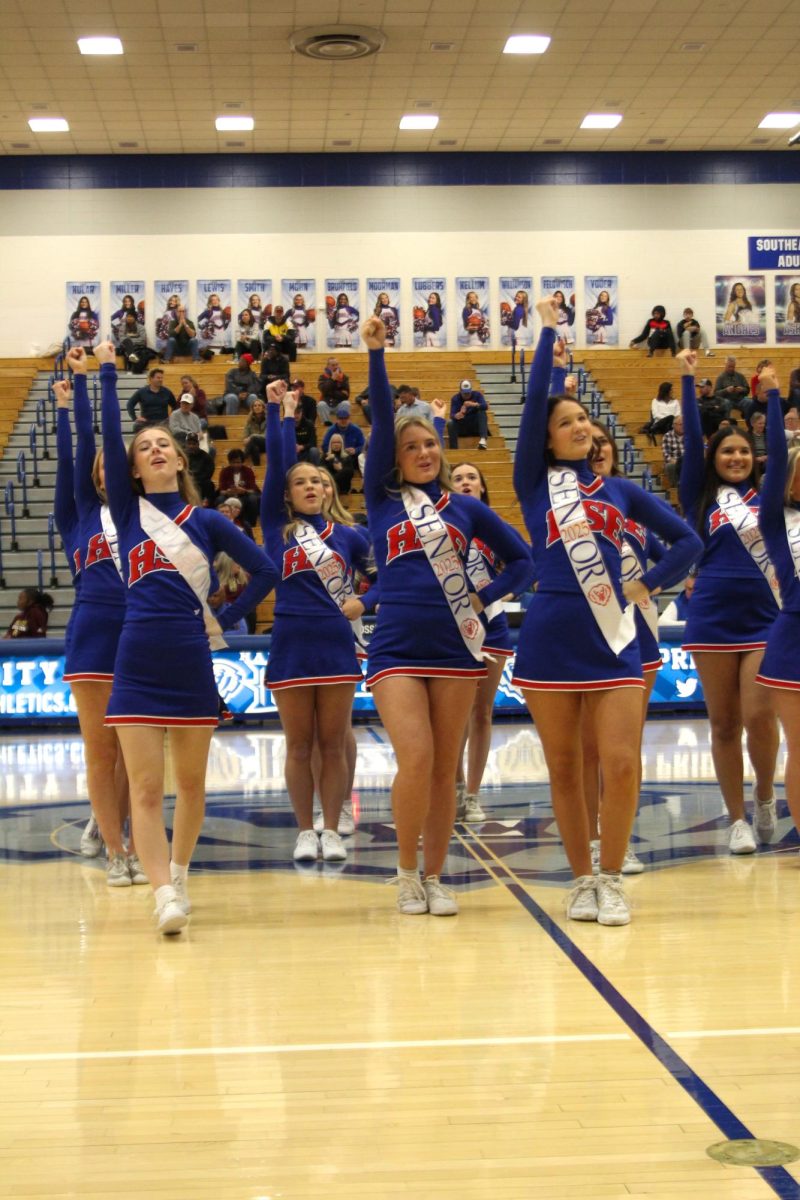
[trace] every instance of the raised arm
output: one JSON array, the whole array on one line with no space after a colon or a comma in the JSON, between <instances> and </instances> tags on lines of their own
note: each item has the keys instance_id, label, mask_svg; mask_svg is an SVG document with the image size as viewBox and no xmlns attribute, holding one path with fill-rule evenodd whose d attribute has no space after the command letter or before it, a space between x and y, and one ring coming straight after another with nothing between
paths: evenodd
<instances>
[{"instance_id":1,"label":"raised arm","mask_svg":"<svg viewBox=\"0 0 800 1200\"><path fill-rule=\"evenodd\" d=\"M541 301L536 306L543 323L528 380L527 394L519 429L513 476L514 487L520 502L524 503L532 497L546 470L545 454L547 435L547 398L553 362L553 352L556 339L557 317L557 306L555 301Z\"/></svg>"},{"instance_id":2,"label":"raised arm","mask_svg":"<svg viewBox=\"0 0 800 1200\"><path fill-rule=\"evenodd\" d=\"M766 433L767 453L767 465L760 492L760 509L761 519L771 526L781 523L784 506L784 497L788 459L788 446L786 440L783 419L783 412L777 379L772 368L768 367L761 374L760 381L766 381L768 388L768 409Z\"/></svg>"},{"instance_id":3,"label":"raised arm","mask_svg":"<svg viewBox=\"0 0 800 1200\"><path fill-rule=\"evenodd\" d=\"M282 468L285 474L297 461L297 446L295 417L297 406L297 396L295 392L290 390L284 395L284 418L282 424Z\"/></svg>"},{"instance_id":4,"label":"raised arm","mask_svg":"<svg viewBox=\"0 0 800 1200\"><path fill-rule=\"evenodd\" d=\"M562 339L557 339L554 346L553 361L549 391L550 396L564 394L567 372L567 359L566 342Z\"/></svg>"},{"instance_id":5,"label":"raised arm","mask_svg":"<svg viewBox=\"0 0 800 1200\"><path fill-rule=\"evenodd\" d=\"M117 377L114 348L110 342L101 342L93 349L100 366L102 426L105 482L105 488L113 520L118 527L126 521L138 498L132 488L126 448L122 434L120 411L116 385Z\"/></svg>"},{"instance_id":6,"label":"raised arm","mask_svg":"<svg viewBox=\"0 0 800 1200\"><path fill-rule=\"evenodd\" d=\"M442 448L445 449L445 438L446 422L445 418L446 408L444 402L440 399L436 397L431 403L432 422L440 442Z\"/></svg>"},{"instance_id":7,"label":"raised arm","mask_svg":"<svg viewBox=\"0 0 800 1200\"><path fill-rule=\"evenodd\" d=\"M261 498L261 522L265 535L286 524L285 491L286 470L284 464L281 424L281 402L287 390L285 381L280 380L269 384L267 388L266 443L267 464L264 485Z\"/></svg>"},{"instance_id":8,"label":"raised arm","mask_svg":"<svg viewBox=\"0 0 800 1200\"><path fill-rule=\"evenodd\" d=\"M395 431L392 395L385 364L385 326L379 318L371 317L362 325L362 336L369 352L369 369L368 382L372 422L370 446L365 465L364 492L367 505L379 503L384 497L386 481L395 464Z\"/></svg>"},{"instance_id":9,"label":"raised arm","mask_svg":"<svg viewBox=\"0 0 800 1200\"><path fill-rule=\"evenodd\" d=\"M54 514L56 525L68 554L70 546L76 541L78 517L74 494L74 472L72 435L69 418L70 388L66 379L54 383L53 388L56 397L57 407L56 445L57 457L56 477L54 493Z\"/></svg>"},{"instance_id":10,"label":"raised arm","mask_svg":"<svg viewBox=\"0 0 800 1200\"><path fill-rule=\"evenodd\" d=\"M76 437L75 472L75 498L79 513L84 514L97 503L98 499L92 476L96 451L91 405L88 393L85 350L75 347L68 352L67 362L73 373L73 387L74 391L73 406Z\"/></svg>"},{"instance_id":11,"label":"raised arm","mask_svg":"<svg viewBox=\"0 0 800 1200\"><path fill-rule=\"evenodd\" d=\"M703 436L695 388L695 376L697 352L683 349L677 356L683 373L681 383L681 406L684 428L684 452L679 483L679 495L682 507L687 516L693 512L702 492L705 468L705 456Z\"/></svg>"}]
</instances>

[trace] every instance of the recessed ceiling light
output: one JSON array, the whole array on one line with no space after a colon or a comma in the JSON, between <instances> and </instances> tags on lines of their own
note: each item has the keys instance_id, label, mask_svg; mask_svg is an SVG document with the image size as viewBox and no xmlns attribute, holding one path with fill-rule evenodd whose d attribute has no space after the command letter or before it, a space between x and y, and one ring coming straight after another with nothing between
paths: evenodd
<instances>
[{"instance_id":1,"label":"recessed ceiling light","mask_svg":"<svg viewBox=\"0 0 800 1200\"><path fill-rule=\"evenodd\" d=\"M774 112L766 115L759 124L758 128L787 129L791 128L800 123L800 112Z\"/></svg>"},{"instance_id":2,"label":"recessed ceiling light","mask_svg":"<svg viewBox=\"0 0 800 1200\"><path fill-rule=\"evenodd\" d=\"M618 126L622 120L622 114L606 113L591 113L586 115L581 123L581 128L594 130L605 129L612 129Z\"/></svg>"},{"instance_id":3,"label":"recessed ceiling light","mask_svg":"<svg viewBox=\"0 0 800 1200\"><path fill-rule=\"evenodd\" d=\"M550 36L540 35L513 35L508 37L503 50L503 54L516 54L520 55L543 54L549 47L551 40Z\"/></svg>"},{"instance_id":4,"label":"recessed ceiling light","mask_svg":"<svg viewBox=\"0 0 800 1200\"><path fill-rule=\"evenodd\" d=\"M706 48L706 43L698 41L694 42L686 42L681 45L681 51L688 53L698 53Z\"/></svg>"},{"instance_id":5,"label":"recessed ceiling light","mask_svg":"<svg viewBox=\"0 0 800 1200\"><path fill-rule=\"evenodd\" d=\"M402 117L398 127L402 130L430 130L434 129L438 126L439 118L437 115L430 115L408 114Z\"/></svg>"},{"instance_id":6,"label":"recessed ceiling light","mask_svg":"<svg viewBox=\"0 0 800 1200\"><path fill-rule=\"evenodd\" d=\"M123 47L120 39L116 37L88 37L77 39L81 55L123 55Z\"/></svg>"},{"instance_id":7,"label":"recessed ceiling light","mask_svg":"<svg viewBox=\"0 0 800 1200\"><path fill-rule=\"evenodd\" d=\"M63 118L48 117L46 118L33 118L29 119L28 123L31 130L36 133L51 132L65 132L69 131L69 123Z\"/></svg>"},{"instance_id":8,"label":"recessed ceiling light","mask_svg":"<svg viewBox=\"0 0 800 1200\"><path fill-rule=\"evenodd\" d=\"M216 130L221 132L234 131L252 131L254 128L254 118L247 116L218 116L215 122Z\"/></svg>"}]
</instances>

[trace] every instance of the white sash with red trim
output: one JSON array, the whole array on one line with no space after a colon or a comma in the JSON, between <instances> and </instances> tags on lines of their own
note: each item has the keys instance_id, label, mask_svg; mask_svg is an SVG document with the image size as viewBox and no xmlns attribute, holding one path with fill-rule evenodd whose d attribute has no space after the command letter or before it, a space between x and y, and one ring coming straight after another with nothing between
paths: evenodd
<instances>
[{"instance_id":1,"label":"white sash with red trim","mask_svg":"<svg viewBox=\"0 0 800 1200\"><path fill-rule=\"evenodd\" d=\"M100 510L100 518L104 537L116 569L124 583L125 577L119 553L117 530L112 518L107 504L102 504Z\"/></svg>"},{"instance_id":2,"label":"white sash with red trim","mask_svg":"<svg viewBox=\"0 0 800 1200\"><path fill-rule=\"evenodd\" d=\"M572 468L552 467L548 470L549 497L554 519L575 577L605 641L617 656L635 638L635 621L633 605L620 606L599 547L592 531L584 509L577 474Z\"/></svg>"},{"instance_id":3,"label":"white sash with red trim","mask_svg":"<svg viewBox=\"0 0 800 1200\"><path fill-rule=\"evenodd\" d=\"M717 490L716 499L720 509L725 515L754 563L764 576L770 587L773 597L778 608L782 607L778 581L761 533L756 514L746 505L737 491L732 486L722 486Z\"/></svg>"},{"instance_id":4,"label":"white sash with red trim","mask_svg":"<svg viewBox=\"0 0 800 1200\"><path fill-rule=\"evenodd\" d=\"M486 565L485 559L473 541L469 547L465 567L468 578L476 593L492 583L492 577ZM502 600L498 600L483 609L483 613L488 623L499 614L504 611Z\"/></svg>"},{"instance_id":5,"label":"white sash with red trim","mask_svg":"<svg viewBox=\"0 0 800 1200\"><path fill-rule=\"evenodd\" d=\"M435 505L422 490L407 484L402 487L402 496L406 513L444 595L460 634L471 655L480 663L484 660L482 647L486 631L473 610L464 566L454 547L448 531Z\"/></svg>"},{"instance_id":6,"label":"white sash with red trim","mask_svg":"<svg viewBox=\"0 0 800 1200\"><path fill-rule=\"evenodd\" d=\"M634 550L627 542L623 542L621 569L621 578L623 582L640 580L643 576L644 572ZM658 641L658 611L656 603L652 597L648 596L645 600L637 602L637 606L654 638Z\"/></svg>"},{"instance_id":7,"label":"white sash with red trim","mask_svg":"<svg viewBox=\"0 0 800 1200\"><path fill-rule=\"evenodd\" d=\"M176 522L164 514L145 498L139 497L139 517L141 526L165 559L171 563L194 593L200 603L206 631L211 649L221 649L227 646L220 625L208 606L211 575L208 559Z\"/></svg>"},{"instance_id":8,"label":"white sash with red trim","mask_svg":"<svg viewBox=\"0 0 800 1200\"><path fill-rule=\"evenodd\" d=\"M794 508L784 507L784 518L788 545L793 561L796 576L800 579L800 511Z\"/></svg>"},{"instance_id":9,"label":"white sash with red trim","mask_svg":"<svg viewBox=\"0 0 800 1200\"><path fill-rule=\"evenodd\" d=\"M347 599L356 598L351 579L332 550L310 524L303 522L294 530L294 536L298 544L303 550L326 592L340 612ZM366 647L361 617L350 622L356 642L363 651Z\"/></svg>"}]
</instances>

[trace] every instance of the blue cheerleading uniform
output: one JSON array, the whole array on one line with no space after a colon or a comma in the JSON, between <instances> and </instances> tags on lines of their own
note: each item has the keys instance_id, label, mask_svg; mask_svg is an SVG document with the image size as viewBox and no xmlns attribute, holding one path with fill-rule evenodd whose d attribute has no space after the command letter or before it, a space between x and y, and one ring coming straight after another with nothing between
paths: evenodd
<instances>
[{"instance_id":1,"label":"blue cheerleading uniform","mask_svg":"<svg viewBox=\"0 0 800 1200\"><path fill-rule=\"evenodd\" d=\"M372 433L365 467L364 492L382 600L369 650L368 686L391 675L455 678L484 678L487 670L467 649L443 592L408 517L399 488L391 479L395 463L395 431L391 392L382 350L369 350L369 384L372 415ZM464 564L470 542L481 538L506 566L479 595L484 607L508 593L522 592L534 578L529 548L516 532L483 503L471 497L441 492L438 481L416 485L433 501L447 529L454 549Z\"/></svg>"},{"instance_id":2,"label":"blue cheerleading uniform","mask_svg":"<svg viewBox=\"0 0 800 1200\"><path fill-rule=\"evenodd\" d=\"M788 460L788 449L784 433L783 412L779 392L771 389L768 393L767 448L768 454L766 471L761 490L759 525L780 586L782 607L769 632L765 652L756 681L771 687L790 690L800 690L800 582L794 560L789 548L784 517L784 494ZM791 502L791 508L799 508L797 502Z\"/></svg>"},{"instance_id":3,"label":"blue cheerleading uniform","mask_svg":"<svg viewBox=\"0 0 800 1200\"><path fill-rule=\"evenodd\" d=\"M104 458L107 494L116 529L127 589L127 602L115 665L113 685L106 718L106 725L176 727L216 726L218 719L218 696L202 611L197 595L142 528L139 518L139 497L132 489L126 450L122 435L114 365L101 365ZM150 493L145 497L162 513L172 519L207 558L210 570L216 553L224 551L250 574L249 584L219 618L221 629L230 629L268 593L278 574L266 555L230 521L215 511L191 506L176 492Z\"/></svg>"},{"instance_id":4,"label":"blue cheerleading uniform","mask_svg":"<svg viewBox=\"0 0 800 1200\"><path fill-rule=\"evenodd\" d=\"M625 522L624 540L633 549L643 573L647 570L648 562L658 563L664 557L665 551L663 544L642 525L629 518ZM659 645L638 605L635 612L637 642L643 671L645 674L658 671L662 665Z\"/></svg>"},{"instance_id":5,"label":"blue cheerleading uniform","mask_svg":"<svg viewBox=\"0 0 800 1200\"><path fill-rule=\"evenodd\" d=\"M102 503L92 478L96 449L86 375L75 374L73 380L76 441L74 492L78 517L83 581L70 624L70 637L65 648L65 682L110 682L113 677L115 660L125 612L126 592L104 532L101 516Z\"/></svg>"},{"instance_id":6,"label":"blue cheerleading uniform","mask_svg":"<svg viewBox=\"0 0 800 1200\"><path fill-rule=\"evenodd\" d=\"M715 652L747 652L763 648L778 611L770 586L715 500L703 517L704 548L685 628L683 648L692 651ZM679 484L680 499L688 520L696 527L705 473L705 458L699 410L695 395L693 376L682 376L682 409L684 425L684 453ZM752 512L758 513L760 498L750 483L732 485Z\"/></svg>"},{"instance_id":7,"label":"blue cheerleading uniform","mask_svg":"<svg viewBox=\"0 0 800 1200\"><path fill-rule=\"evenodd\" d=\"M640 651L636 637L616 655L607 643L578 584L551 511L546 454L548 434L547 400L556 331L546 327L541 333L529 377L514 466L514 484L533 545L538 587L521 626L513 682L522 689L571 691L594 690L643 685ZM660 535L671 546L659 563L645 571L641 581L650 591L667 586L683 577L701 549L699 539L670 507L627 479L596 477L585 459L557 464L575 471L583 500L583 506L621 608L626 606L621 584L621 555L626 522L631 519Z\"/></svg>"},{"instance_id":8,"label":"blue cheerleading uniform","mask_svg":"<svg viewBox=\"0 0 800 1200\"><path fill-rule=\"evenodd\" d=\"M54 494L54 519L68 563L76 599L79 594L82 580L81 571L80 524L74 494L74 470L72 437L68 410L58 407L57 412L56 439L57 464ZM72 640L76 607L74 601L65 632L65 654L69 656Z\"/></svg>"}]
</instances>

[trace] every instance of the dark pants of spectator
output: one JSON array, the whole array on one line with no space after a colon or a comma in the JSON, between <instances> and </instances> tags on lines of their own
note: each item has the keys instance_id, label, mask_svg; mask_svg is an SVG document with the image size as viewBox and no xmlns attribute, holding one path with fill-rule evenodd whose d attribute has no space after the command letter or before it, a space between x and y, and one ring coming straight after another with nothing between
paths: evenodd
<instances>
[{"instance_id":1,"label":"dark pants of spectator","mask_svg":"<svg viewBox=\"0 0 800 1200\"><path fill-rule=\"evenodd\" d=\"M367 424L371 425L371 408L368 401L362 401L361 404L362 411L364 415L365 420Z\"/></svg>"},{"instance_id":2,"label":"dark pants of spectator","mask_svg":"<svg viewBox=\"0 0 800 1200\"><path fill-rule=\"evenodd\" d=\"M459 436L477 436L483 439L488 438L488 421L486 411L481 408L468 410L460 420L451 419L447 423L449 445L450 449L457 449Z\"/></svg>"},{"instance_id":3,"label":"dark pants of spectator","mask_svg":"<svg viewBox=\"0 0 800 1200\"><path fill-rule=\"evenodd\" d=\"M297 458L298 462L307 462L317 466L321 463L321 450L317 447L308 447L297 453Z\"/></svg>"},{"instance_id":4,"label":"dark pants of spectator","mask_svg":"<svg viewBox=\"0 0 800 1200\"><path fill-rule=\"evenodd\" d=\"M664 471L670 486L676 488L680 477L682 459L673 462L665 463L664 467Z\"/></svg>"},{"instance_id":5,"label":"dark pants of spectator","mask_svg":"<svg viewBox=\"0 0 800 1200\"><path fill-rule=\"evenodd\" d=\"M170 337L167 341L166 345L163 351L162 356L164 362L171 362L176 353L183 356L190 354L194 362L200 361L199 348L199 343L196 337L178 339L174 337Z\"/></svg>"},{"instance_id":6,"label":"dark pants of spectator","mask_svg":"<svg viewBox=\"0 0 800 1200\"><path fill-rule=\"evenodd\" d=\"M118 349L124 360L125 368L133 374L143 374L150 362L158 357L155 351L147 347L138 347L129 337L121 340Z\"/></svg>"},{"instance_id":7,"label":"dark pants of spectator","mask_svg":"<svg viewBox=\"0 0 800 1200\"><path fill-rule=\"evenodd\" d=\"M674 356L675 351L674 345L670 343L669 335L661 331L653 331L647 339L648 348L650 353L656 350L669 349Z\"/></svg>"},{"instance_id":8,"label":"dark pants of spectator","mask_svg":"<svg viewBox=\"0 0 800 1200\"><path fill-rule=\"evenodd\" d=\"M236 344L234 348L234 355L237 359L246 353L251 355L257 363L260 359L262 350L260 339L258 337L248 340L240 339Z\"/></svg>"},{"instance_id":9,"label":"dark pants of spectator","mask_svg":"<svg viewBox=\"0 0 800 1200\"><path fill-rule=\"evenodd\" d=\"M668 416L657 420L653 419L643 426L640 431L646 434L652 445L656 445L656 436L672 429L674 420L674 416Z\"/></svg>"},{"instance_id":10,"label":"dark pants of spectator","mask_svg":"<svg viewBox=\"0 0 800 1200\"><path fill-rule=\"evenodd\" d=\"M264 349L266 350L270 344L275 345L280 353L285 354L288 358L290 362L295 362L297 358L297 350L296 339L287 337L281 338L276 338L269 335L265 335L264 342Z\"/></svg>"},{"instance_id":11,"label":"dark pants of spectator","mask_svg":"<svg viewBox=\"0 0 800 1200\"><path fill-rule=\"evenodd\" d=\"M355 467L349 463L343 462L338 469L334 469L331 463L326 464L336 484L339 495L350 494Z\"/></svg>"},{"instance_id":12,"label":"dark pants of spectator","mask_svg":"<svg viewBox=\"0 0 800 1200\"><path fill-rule=\"evenodd\" d=\"M253 435L247 439L244 445L244 451L245 457L249 457L254 465L259 465L261 453L265 452L265 438L260 435Z\"/></svg>"}]
</instances>

